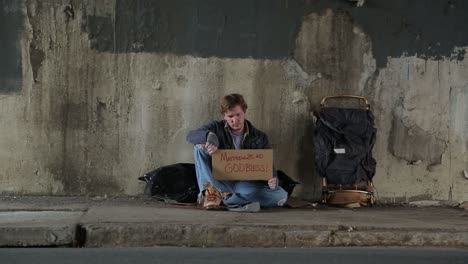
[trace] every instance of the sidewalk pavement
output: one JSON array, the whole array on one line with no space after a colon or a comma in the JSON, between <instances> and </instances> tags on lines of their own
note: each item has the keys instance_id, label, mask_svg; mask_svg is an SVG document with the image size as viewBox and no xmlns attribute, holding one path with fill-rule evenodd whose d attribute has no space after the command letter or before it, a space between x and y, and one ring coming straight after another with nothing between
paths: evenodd
<instances>
[{"instance_id":1,"label":"sidewalk pavement","mask_svg":"<svg viewBox=\"0 0 468 264\"><path fill-rule=\"evenodd\" d=\"M262 210L258 213L247 213L216 211L203 211L193 207L169 205L149 198L137 197L114 198L100 197L95 198L79 197L1 196L0 201L0 247L33 246L120 247L175 246L210 247L317 247L340 246L393 246L426 247L453 247L468 248L468 210L447 206L427 207L401 206L375 206L371 208L348 209L320 206L299 209L285 208Z\"/></svg>"}]
</instances>

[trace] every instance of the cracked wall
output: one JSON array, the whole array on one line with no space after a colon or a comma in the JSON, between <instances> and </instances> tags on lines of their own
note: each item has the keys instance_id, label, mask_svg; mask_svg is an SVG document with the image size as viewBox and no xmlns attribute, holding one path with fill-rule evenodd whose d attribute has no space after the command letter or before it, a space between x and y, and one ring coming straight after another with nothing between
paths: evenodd
<instances>
[{"instance_id":1,"label":"cracked wall","mask_svg":"<svg viewBox=\"0 0 468 264\"><path fill-rule=\"evenodd\" d=\"M136 179L145 172L160 166L177 162L193 162L191 147L184 139L188 131L214 118L221 118L217 112L217 99L224 94L236 91L245 95L249 105L247 116L254 124L268 134L275 151L275 165L302 183L296 188L296 195L312 200L320 199L321 183L313 164L312 136L314 127L312 112L317 111L322 97L337 94L354 94L368 96L374 112L378 134L374 151L378 166L375 181L379 196L385 201L404 201L420 199L467 200L468 180L463 179L463 170L468 170L468 59L464 56L468 46L468 25L461 23L468 8L465 2L451 1L454 6L424 1L372 1L358 9L347 1L228 1L221 3L209 1L129 1L125 0L87 1L2 1L3 12L16 19L8 33L12 59L1 61L0 69L9 69L9 73L0 72L0 193L63 195L136 195L142 193L143 184ZM14 86L1 82L16 71ZM449 28L454 28L453 35L447 34ZM427 16L434 18L427 26ZM0 34L8 29L0 26Z\"/></svg>"},{"instance_id":2,"label":"cracked wall","mask_svg":"<svg viewBox=\"0 0 468 264\"><path fill-rule=\"evenodd\" d=\"M376 180L376 185L380 187L380 193L390 201L403 201L424 199L459 200L466 199L466 192L460 188L454 196L453 186L467 186L461 174L467 163L467 155L465 151L455 150L451 135L453 129L451 122L455 123L464 122L460 116L454 119L450 112L450 107L454 102L450 99L451 87L457 86L466 82L466 77L460 76L453 76L453 68L465 69L466 60L455 63L449 59L439 60L427 60L411 57L390 59L387 68L380 71L375 91L375 99L384 103L375 105L375 110L378 114L377 125L381 128L380 133L387 136L377 138L377 145L384 147L376 150L376 156L381 160L386 160L378 164L378 169L384 175ZM453 163L453 156L458 156L462 159L457 163ZM401 188L392 190L389 186L396 184Z\"/></svg>"},{"instance_id":3,"label":"cracked wall","mask_svg":"<svg viewBox=\"0 0 468 264\"><path fill-rule=\"evenodd\" d=\"M437 138L426 131L414 125L408 126L397 116L393 116L393 119L389 136L389 152L396 157L406 160L410 164L418 164L422 162L422 160L426 161L431 165L441 164L442 160L442 156L447 149L447 142Z\"/></svg>"},{"instance_id":4,"label":"cracked wall","mask_svg":"<svg viewBox=\"0 0 468 264\"><path fill-rule=\"evenodd\" d=\"M463 171L468 163L467 151L459 146L467 143L461 143L459 138L466 138L466 116L461 116L459 112L464 112L467 102L455 101L452 94L455 86L462 101L466 99L459 87L465 87L467 81L466 60L455 62L447 58L443 60L426 60L413 57L390 59L386 69L380 71L379 76L380 81L375 90L375 98L381 101L385 100L385 104L377 105L375 111L379 113L378 124L389 137L379 137L376 144L389 149L376 149L378 159L387 161L379 163L378 168L384 176L376 180L376 184L385 190L383 195L391 201L404 201L421 199L421 195L427 199L455 200L457 201L466 199L468 183L463 177ZM399 189L391 190L390 186L398 183ZM465 129L455 131L456 127L465 127ZM385 111L391 106L393 111Z\"/></svg>"}]
</instances>

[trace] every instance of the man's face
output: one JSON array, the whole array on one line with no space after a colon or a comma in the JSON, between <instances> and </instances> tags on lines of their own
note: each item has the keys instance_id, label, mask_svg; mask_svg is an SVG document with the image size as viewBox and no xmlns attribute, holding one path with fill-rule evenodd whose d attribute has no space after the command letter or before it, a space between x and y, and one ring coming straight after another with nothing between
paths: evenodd
<instances>
[{"instance_id":1,"label":"man's face","mask_svg":"<svg viewBox=\"0 0 468 264\"><path fill-rule=\"evenodd\" d=\"M232 132L240 134L240 133L244 132L245 114L243 110L240 105L236 105L224 113L224 120L226 120Z\"/></svg>"}]
</instances>

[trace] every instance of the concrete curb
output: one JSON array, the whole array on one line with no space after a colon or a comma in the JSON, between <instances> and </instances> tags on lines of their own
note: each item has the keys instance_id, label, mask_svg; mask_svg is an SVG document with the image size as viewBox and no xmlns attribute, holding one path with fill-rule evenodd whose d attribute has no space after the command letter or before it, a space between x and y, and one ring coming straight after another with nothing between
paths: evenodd
<instances>
[{"instance_id":1,"label":"concrete curb","mask_svg":"<svg viewBox=\"0 0 468 264\"><path fill-rule=\"evenodd\" d=\"M21 197L13 201L5 198L2 202L0 198L0 247L33 247L37 246L50 247L131 247L164 246L219 247L319 247L354 246L451 247L468 248L468 227L466 223L468 215L465 210L443 207L412 208L404 207L379 207L354 210L335 208L305 209L278 209L264 210L256 214L198 210L185 207L181 208L153 201L127 199L99 201L91 201L85 198Z\"/></svg>"},{"instance_id":2,"label":"concrete curb","mask_svg":"<svg viewBox=\"0 0 468 264\"><path fill-rule=\"evenodd\" d=\"M71 246L74 242L76 238L76 234L77 224L80 218L85 213L78 211L55 211L51 210L41 211L31 211L17 210L15 211L0 211L0 247L19 247L46 246L50 247L57 246Z\"/></svg>"},{"instance_id":3,"label":"concrete curb","mask_svg":"<svg viewBox=\"0 0 468 264\"><path fill-rule=\"evenodd\" d=\"M403 229L395 230L376 229L366 230L345 229L341 228L333 230L325 229L312 230L308 226L306 230L300 227L282 226L267 227L263 226L221 226L164 224L144 223L122 223L116 224L112 223L106 224L85 224L81 226L86 231L86 241L83 241L85 247L131 247L164 246L213 247L320 247L343 246L387 246L422 247L451 247L468 248L468 232L462 231L407 230Z\"/></svg>"},{"instance_id":4,"label":"concrete curb","mask_svg":"<svg viewBox=\"0 0 468 264\"><path fill-rule=\"evenodd\" d=\"M75 230L77 225L73 225L33 227L0 227L0 247L28 247L35 246L33 247L42 246L70 246L74 243L76 236Z\"/></svg>"}]
</instances>

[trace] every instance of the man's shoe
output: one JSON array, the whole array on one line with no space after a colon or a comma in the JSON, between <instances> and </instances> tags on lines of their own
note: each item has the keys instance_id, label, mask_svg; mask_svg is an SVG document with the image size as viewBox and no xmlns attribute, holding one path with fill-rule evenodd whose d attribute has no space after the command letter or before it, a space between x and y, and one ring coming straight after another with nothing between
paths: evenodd
<instances>
[{"instance_id":1,"label":"man's shoe","mask_svg":"<svg viewBox=\"0 0 468 264\"><path fill-rule=\"evenodd\" d=\"M226 206L224 203L223 198L221 194L211 183L207 182L204 185L205 189L203 192L203 196L201 201L201 205L202 209L209 210L226 210Z\"/></svg>"},{"instance_id":2,"label":"man's shoe","mask_svg":"<svg viewBox=\"0 0 468 264\"><path fill-rule=\"evenodd\" d=\"M236 212L251 212L249 213L259 212L260 210L260 203L258 202L254 202L241 206L228 206L227 210L229 211Z\"/></svg>"}]
</instances>

